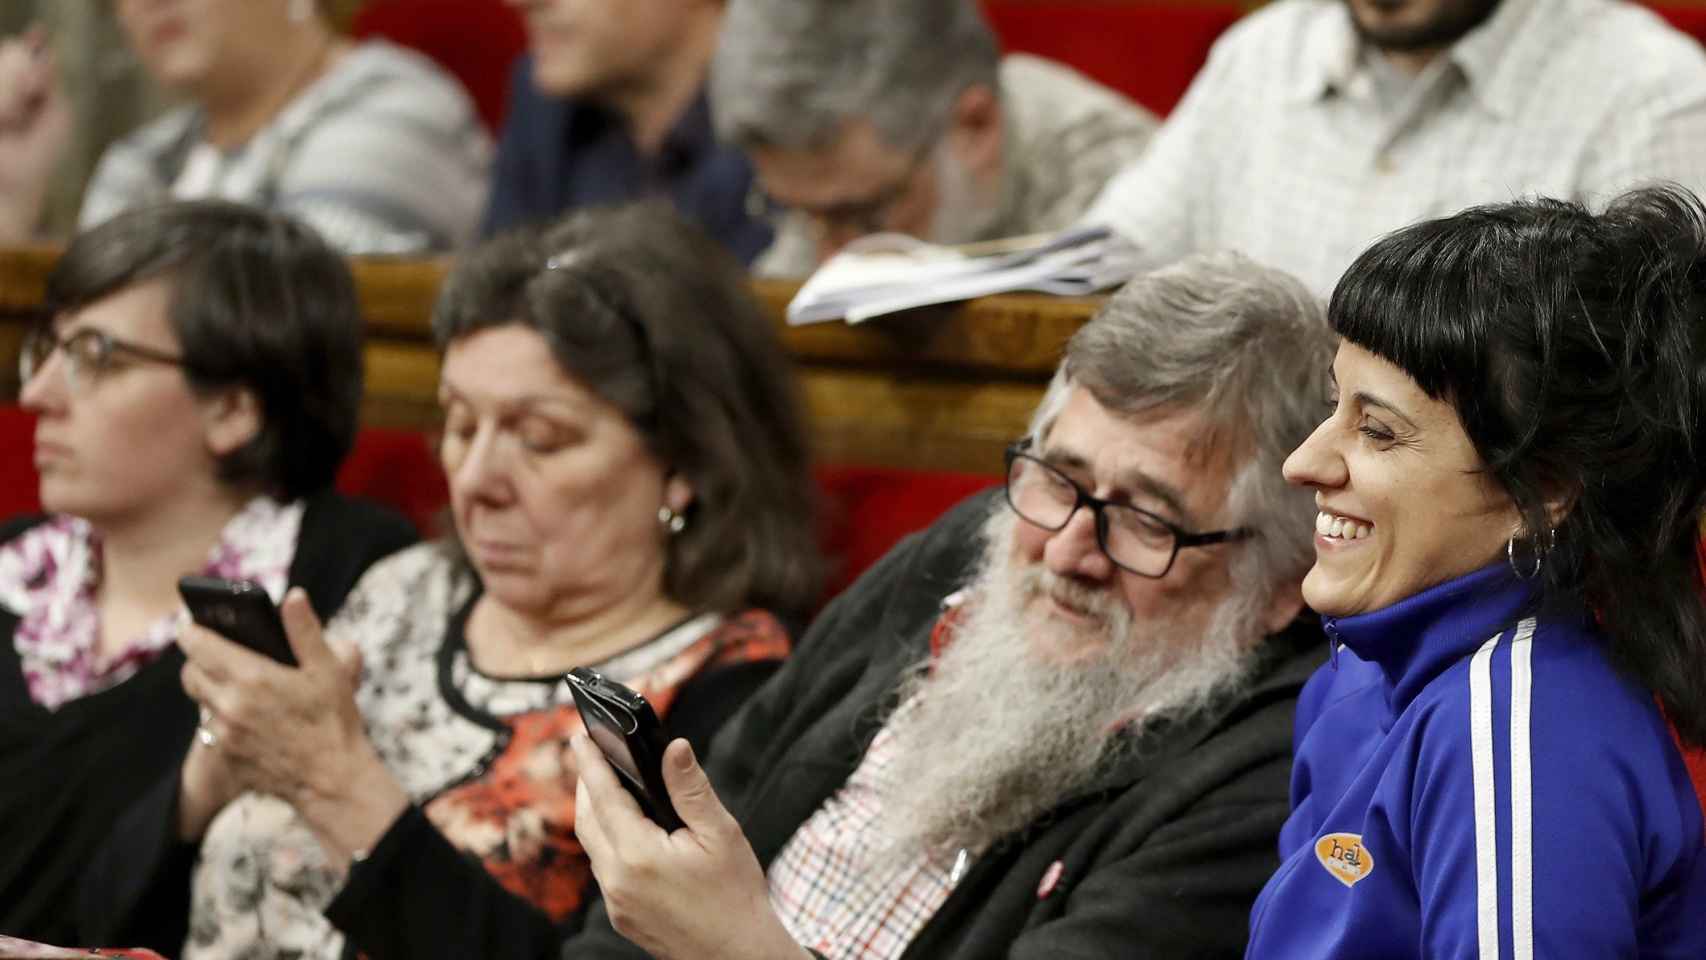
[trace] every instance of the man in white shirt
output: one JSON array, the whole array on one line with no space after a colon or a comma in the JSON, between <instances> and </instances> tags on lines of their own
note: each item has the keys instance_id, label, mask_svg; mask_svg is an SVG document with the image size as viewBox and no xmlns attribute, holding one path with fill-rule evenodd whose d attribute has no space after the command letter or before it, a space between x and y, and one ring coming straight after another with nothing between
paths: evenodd
<instances>
[{"instance_id":1,"label":"man in white shirt","mask_svg":"<svg viewBox=\"0 0 1706 960\"><path fill-rule=\"evenodd\" d=\"M1155 263L1169 262L1193 251L1231 247L1300 277L1320 294L1328 292L1357 253L1379 235L1422 218L1443 215L1474 204L1537 194L1595 203L1641 181L1666 179L1706 191L1706 56L1697 44L1643 8L1614 0L1284 0L1257 11L1229 31L1142 158L1113 179L1086 219L1111 226L1141 246Z\"/></svg>"}]
</instances>

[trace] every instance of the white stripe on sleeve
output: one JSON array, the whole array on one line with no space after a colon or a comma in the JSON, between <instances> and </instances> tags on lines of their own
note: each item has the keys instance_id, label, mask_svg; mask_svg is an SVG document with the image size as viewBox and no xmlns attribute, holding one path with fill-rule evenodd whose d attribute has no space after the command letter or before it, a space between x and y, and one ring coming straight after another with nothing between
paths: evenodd
<instances>
[{"instance_id":1,"label":"white stripe on sleeve","mask_svg":"<svg viewBox=\"0 0 1706 960\"><path fill-rule=\"evenodd\" d=\"M1494 635L1473 656L1470 667L1470 723L1476 842L1478 953L1480 960L1499 960L1496 803L1494 769L1490 661L1499 637Z\"/></svg>"},{"instance_id":2,"label":"white stripe on sleeve","mask_svg":"<svg viewBox=\"0 0 1706 960\"><path fill-rule=\"evenodd\" d=\"M1511 922L1513 937L1513 960L1533 960L1532 872L1533 865L1531 752L1530 745L1532 676L1531 669L1532 641L1537 622L1530 617L1518 625L1511 647L1510 764L1511 831L1512 835L1511 862Z\"/></svg>"}]
</instances>

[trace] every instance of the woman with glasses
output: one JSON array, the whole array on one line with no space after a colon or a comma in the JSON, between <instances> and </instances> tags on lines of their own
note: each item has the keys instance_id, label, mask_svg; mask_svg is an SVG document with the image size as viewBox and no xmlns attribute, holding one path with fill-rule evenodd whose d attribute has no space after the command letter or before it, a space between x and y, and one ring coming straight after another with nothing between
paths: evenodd
<instances>
[{"instance_id":1,"label":"woman with glasses","mask_svg":"<svg viewBox=\"0 0 1706 960\"><path fill-rule=\"evenodd\" d=\"M22 405L37 416L34 449L6 455L33 456L46 515L18 518L0 532L0 702L0 931L39 940L74 944L88 939L75 920L78 882L115 817L154 781L174 781L199 716L178 681L183 659L174 645L186 621L175 584L185 573L258 580L275 597L300 586L323 616L335 611L367 565L414 539L404 520L335 497L330 484L354 437L362 382L359 325L352 282L342 261L311 231L287 220L222 202L148 207L117 218L72 242L47 279L47 321L30 335L21 356ZM212 782L225 776L214 764L203 771Z\"/></svg>"},{"instance_id":2,"label":"woman with glasses","mask_svg":"<svg viewBox=\"0 0 1706 960\"><path fill-rule=\"evenodd\" d=\"M566 744L584 726L562 675L585 666L643 693L671 732L704 749L710 735L789 650L784 623L804 617L817 599L817 562L804 427L780 344L731 256L662 206L580 213L552 227L501 236L465 256L449 276L433 317L441 349L442 461L449 482L455 540L408 549L372 569L325 634L360 650L367 674L354 693L331 668L291 674L206 631L186 636L185 688L209 710L207 751L242 767L249 794L218 813L201 843L185 959L264 956L403 958L549 956L589 895L590 869L574 831L574 771ZM308 667L329 657L311 613L287 602L285 616Z\"/></svg>"},{"instance_id":3,"label":"woman with glasses","mask_svg":"<svg viewBox=\"0 0 1706 960\"><path fill-rule=\"evenodd\" d=\"M1253 908L1251 958L1706 957L1706 848L1701 809L1666 718L1684 742L1706 743L1706 601L1697 549L1706 482L1706 209L1681 188L1649 188L1617 198L1602 215L1549 199L1483 207L1407 228L1380 240L1356 261L1334 291L1328 317L1343 339L1332 367L1336 395L1321 426L1286 461L1286 477L1316 495L1315 564L1302 585L1306 601L1321 614L1334 651L1299 700L1292 814L1281 835L1282 865Z\"/></svg>"}]
</instances>

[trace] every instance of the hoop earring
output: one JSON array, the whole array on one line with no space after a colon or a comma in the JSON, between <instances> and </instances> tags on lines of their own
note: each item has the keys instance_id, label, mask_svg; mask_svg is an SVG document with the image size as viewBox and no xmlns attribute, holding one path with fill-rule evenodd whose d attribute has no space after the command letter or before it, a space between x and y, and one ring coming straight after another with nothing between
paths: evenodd
<instances>
[{"instance_id":1,"label":"hoop earring","mask_svg":"<svg viewBox=\"0 0 1706 960\"><path fill-rule=\"evenodd\" d=\"M1545 555L1556 543L1556 530L1548 530L1548 545L1543 551L1538 535L1527 539L1532 543L1533 567L1525 573L1520 567L1515 559L1515 545L1518 538L1514 533L1507 542L1507 561L1514 575L1520 580L1531 580L1538 576L1542 568Z\"/></svg>"},{"instance_id":2,"label":"hoop earring","mask_svg":"<svg viewBox=\"0 0 1706 960\"><path fill-rule=\"evenodd\" d=\"M659 525L668 536L676 536L685 530L687 523L685 516L677 513L667 505L659 506L657 517Z\"/></svg>"}]
</instances>

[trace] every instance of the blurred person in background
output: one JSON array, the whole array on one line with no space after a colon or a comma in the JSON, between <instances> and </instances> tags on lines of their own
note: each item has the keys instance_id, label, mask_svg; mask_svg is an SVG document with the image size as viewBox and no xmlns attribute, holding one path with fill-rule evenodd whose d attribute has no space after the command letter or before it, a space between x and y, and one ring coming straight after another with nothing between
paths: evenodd
<instances>
[{"instance_id":1,"label":"blurred person in background","mask_svg":"<svg viewBox=\"0 0 1706 960\"><path fill-rule=\"evenodd\" d=\"M83 189L101 153L111 144L168 108L166 95L155 88L126 45L113 4L107 0L14 0L0 5L0 38L23 34L32 29L41 30L57 61L64 94L76 119L68 146L62 151L46 191L47 195L35 234L46 239L73 236ZM10 192L0 187L0 196Z\"/></svg>"},{"instance_id":2,"label":"blurred person in background","mask_svg":"<svg viewBox=\"0 0 1706 960\"><path fill-rule=\"evenodd\" d=\"M317 618L296 600L284 609L303 670L281 668L207 631L185 637L184 687L209 710L205 738L176 775L144 797L105 859L122 887L88 910L145 918L161 861L196 862L188 941L169 950L184 960L269 956L335 959L351 948L372 959L550 956L592 896L591 873L575 829L572 768L563 765L568 739L585 728L561 676L584 665L642 692L671 729L707 749L710 735L778 665L790 646L786 628L816 603L819 570L803 422L781 345L734 258L662 205L577 213L558 225L503 234L466 255L447 280L433 323L444 357L439 396L446 415L441 457L450 486L456 539L406 550L370 571L322 639ZM353 689L342 665L353 651L367 670ZM136 943L119 927L99 942Z\"/></svg>"},{"instance_id":3,"label":"blurred person in background","mask_svg":"<svg viewBox=\"0 0 1706 960\"><path fill-rule=\"evenodd\" d=\"M726 0L508 0L524 17L529 48L512 73L507 119L499 145L483 230L487 235L516 225L545 222L574 209L653 197L667 200L684 218L698 225L745 262L750 262L771 240L770 224L746 210L752 175L741 151L717 141L704 90Z\"/></svg>"},{"instance_id":4,"label":"blurred person in background","mask_svg":"<svg viewBox=\"0 0 1706 960\"><path fill-rule=\"evenodd\" d=\"M450 248L472 237L485 198L490 144L465 93L454 80L425 58L383 42L352 43L336 32L318 0L116 0L117 15L131 48L155 83L187 103L106 149L84 193L79 225L88 228L134 205L167 198L220 197L291 213L322 232L339 250L351 253L404 253ZM51 174L67 150L74 118L47 37L37 29L0 45L0 241L17 242L37 236Z\"/></svg>"},{"instance_id":5,"label":"blurred person in background","mask_svg":"<svg viewBox=\"0 0 1706 960\"><path fill-rule=\"evenodd\" d=\"M1160 265L1197 251L1232 248L1298 276L1324 297L1360 252L1388 230L1478 204L1536 194L1595 204L1649 180L1671 180L1706 191L1706 54L1697 40L1676 30L1645 5L1607 0L1282 0L1256 9L1217 40L1209 58L1142 158L1120 173L1094 205L1086 220L1113 227L1139 247L1148 263Z\"/></svg>"},{"instance_id":6,"label":"blurred person in background","mask_svg":"<svg viewBox=\"0 0 1706 960\"><path fill-rule=\"evenodd\" d=\"M746 151L757 176L751 207L777 225L776 239L756 265L761 274L802 276L858 235L892 230L938 243L955 244L1056 230L1076 221L1110 177L1142 153L1156 120L1144 108L1063 65L1029 55L1001 55L996 38L975 0L730 0L712 71L712 110L720 137Z\"/></svg>"},{"instance_id":7,"label":"blurred person in background","mask_svg":"<svg viewBox=\"0 0 1706 960\"><path fill-rule=\"evenodd\" d=\"M312 231L284 218L229 203L206 201L139 208L77 237L54 267L47 284L48 315L23 348L21 404L37 416L34 454L45 515L15 518L0 531L0 712L0 932L56 943L91 942L75 917L76 892L103 837L145 785L178 769L197 722L197 710L178 684L183 658L174 644L187 623L175 585L185 573L258 580L275 599L293 585L322 616L332 615L368 564L415 539L405 520L332 494L331 483L356 434L362 377L359 325L352 278L342 260Z\"/></svg>"}]
</instances>

